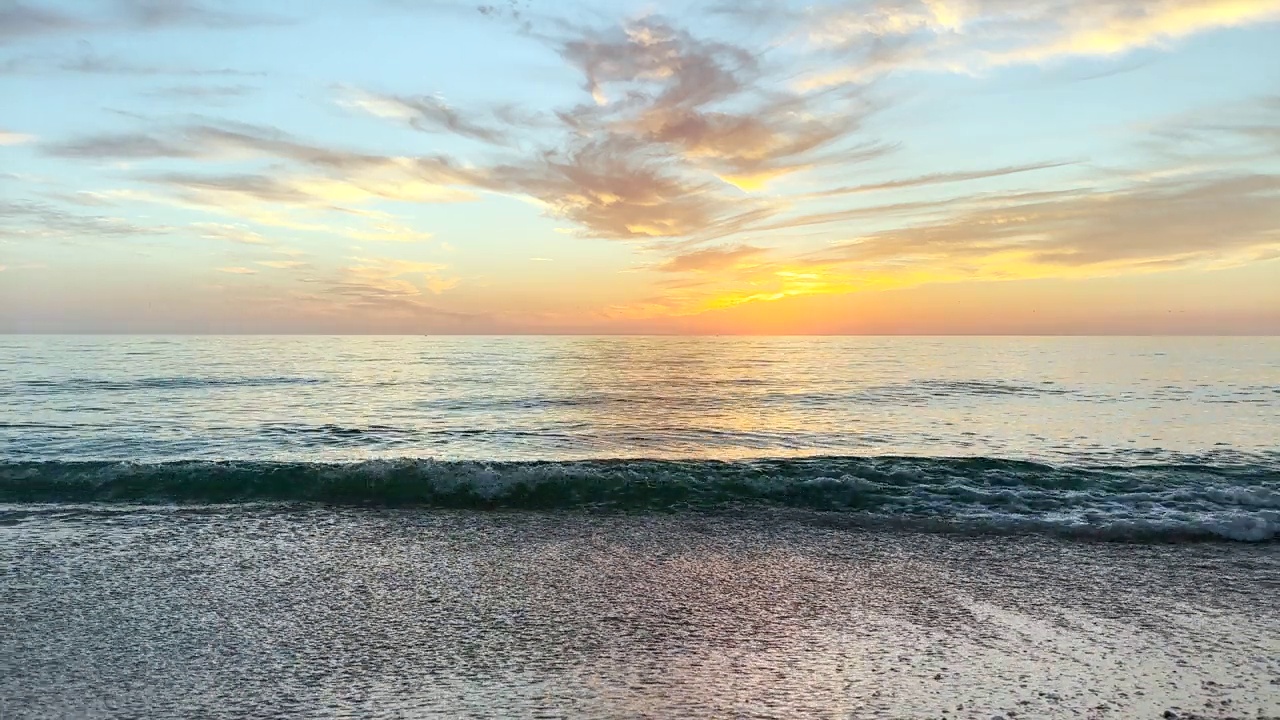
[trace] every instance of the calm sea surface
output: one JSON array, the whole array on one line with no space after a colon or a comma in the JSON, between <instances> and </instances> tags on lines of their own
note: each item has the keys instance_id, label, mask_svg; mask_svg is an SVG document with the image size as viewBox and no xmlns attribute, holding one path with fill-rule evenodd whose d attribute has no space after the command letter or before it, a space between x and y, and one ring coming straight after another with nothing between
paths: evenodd
<instances>
[{"instance_id":1,"label":"calm sea surface","mask_svg":"<svg viewBox=\"0 0 1280 720\"><path fill-rule=\"evenodd\" d=\"M0 338L0 457L9 460L110 459L148 461L203 459L337 461L408 457L471 460L563 460L593 458L741 459L822 455L985 456L1072 464L1200 461L1275 462L1280 443L1280 338L928 338L362 337L9 337Z\"/></svg>"}]
</instances>

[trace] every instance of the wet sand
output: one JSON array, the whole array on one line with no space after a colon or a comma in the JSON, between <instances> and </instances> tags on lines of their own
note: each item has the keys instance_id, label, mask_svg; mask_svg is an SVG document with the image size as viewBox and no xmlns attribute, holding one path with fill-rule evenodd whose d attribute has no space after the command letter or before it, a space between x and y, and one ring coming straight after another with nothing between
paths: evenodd
<instances>
[{"instance_id":1,"label":"wet sand","mask_svg":"<svg viewBox=\"0 0 1280 720\"><path fill-rule=\"evenodd\" d=\"M1280 717L1280 552L1276 544L1119 544L1025 536L972 536L841 528L828 517L770 513L727 515L615 515L347 510L231 506L184 510L145 508L9 508L0 513L0 602L7 617L0 631L0 717L289 717L1040 718Z\"/></svg>"}]
</instances>

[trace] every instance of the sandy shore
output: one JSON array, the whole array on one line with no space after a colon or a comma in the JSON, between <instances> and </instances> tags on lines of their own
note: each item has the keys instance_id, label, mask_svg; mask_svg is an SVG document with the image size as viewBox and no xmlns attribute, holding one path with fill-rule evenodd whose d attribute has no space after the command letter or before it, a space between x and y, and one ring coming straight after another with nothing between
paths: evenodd
<instances>
[{"instance_id":1,"label":"sandy shore","mask_svg":"<svg viewBox=\"0 0 1280 720\"><path fill-rule=\"evenodd\" d=\"M596 516L577 514L393 512L227 507L198 510L6 508L0 530L0 598L8 616L0 638L0 717L298 717L1007 718L1280 718L1280 551L1273 545L1208 544L1148 545L1073 542L1041 537L988 537L848 530L793 516Z\"/></svg>"}]
</instances>

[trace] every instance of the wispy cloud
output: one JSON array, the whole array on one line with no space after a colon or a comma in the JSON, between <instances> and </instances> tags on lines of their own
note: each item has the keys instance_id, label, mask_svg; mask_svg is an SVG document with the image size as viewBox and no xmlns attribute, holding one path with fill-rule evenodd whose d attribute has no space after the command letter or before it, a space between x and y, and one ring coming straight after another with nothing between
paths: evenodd
<instances>
[{"instance_id":1,"label":"wispy cloud","mask_svg":"<svg viewBox=\"0 0 1280 720\"><path fill-rule=\"evenodd\" d=\"M0 45L28 37L64 33L147 31L177 27L194 27L210 29L236 29L264 25L281 25L291 23L292 19L259 13L230 11L192 0L100 0L78 4L74 13L20 0L5 0L0 6Z\"/></svg>"},{"instance_id":2,"label":"wispy cloud","mask_svg":"<svg viewBox=\"0 0 1280 720\"><path fill-rule=\"evenodd\" d=\"M913 188L952 183L961 183L994 178L1034 171L1064 167L1075 163L1065 162L1042 162L1013 166L1009 166L980 170L933 173L925 175L879 182L835 187L811 193L807 197L827 197Z\"/></svg>"},{"instance_id":3,"label":"wispy cloud","mask_svg":"<svg viewBox=\"0 0 1280 720\"><path fill-rule=\"evenodd\" d=\"M482 120L470 117L465 113L449 105L440 97L423 95L412 97L378 94L347 88L342 93L338 103L346 107L357 109L377 117L401 120L414 129L425 132L445 132L491 143L504 143L507 139L507 132Z\"/></svg>"},{"instance_id":4,"label":"wispy cloud","mask_svg":"<svg viewBox=\"0 0 1280 720\"><path fill-rule=\"evenodd\" d=\"M97 134L44 145L42 149L49 156L106 163L125 160L137 164L136 179L156 188L157 193L131 191L131 198L210 210L257 223L303 230L347 235L353 239L384 242L420 242L430 239L430 233L397 224L389 214L360 209L362 205L378 201L409 203L448 203L473 200L483 172L440 156L398 157L366 153L307 143L274 129L242 124L195 124L160 131ZM298 213L333 213L373 221L365 228L293 216ZM163 160L184 160L199 164L191 170L149 171L146 162ZM233 172L209 171L202 166L244 166L247 162L257 167Z\"/></svg>"},{"instance_id":5,"label":"wispy cloud","mask_svg":"<svg viewBox=\"0 0 1280 720\"><path fill-rule=\"evenodd\" d=\"M655 269L665 272L715 272L734 267L752 259L757 258L767 251L763 248L745 245L707 248L678 255L668 259Z\"/></svg>"},{"instance_id":6,"label":"wispy cloud","mask_svg":"<svg viewBox=\"0 0 1280 720\"><path fill-rule=\"evenodd\" d=\"M267 245L271 243L260 234L242 226L217 223L193 223L192 227L202 238L221 240L248 245Z\"/></svg>"},{"instance_id":7,"label":"wispy cloud","mask_svg":"<svg viewBox=\"0 0 1280 720\"><path fill-rule=\"evenodd\" d=\"M351 257L353 264L345 267L337 278L327 281L325 294L311 296L312 303L328 312L384 313L396 316L461 319L474 318L474 314L446 310L427 302L426 295L440 295L459 285L461 280L444 274L449 270L444 264L389 258Z\"/></svg>"},{"instance_id":8,"label":"wispy cloud","mask_svg":"<svg viewBox=\"0 0 1280 720\"><path fill-rule=\"evenodd\" d=\"M1080 3L1069 0L1030 0L1014 3L1003 0L863 0L832 3L782 17L800 31L796 35L815 47L837 50L847 59L842 67L811 72L803 84L809 87L866 81L891 70L909 69L976 74L993 67L1044 62L1071 56L1114 56L1139 48L1160 46L1201 32L1280 20L1280 0L1116 0L1109 2Z\"/></svg>"},{"instance_id":9,"label":"wispy cloud","mask_svg":"<svg viewBox=\"0 0 1280 720\"><path fill-rule=\"evenodd\" d=\"M426 242L434 238L432 233L419 231L413 228L395 223L382 222L374 224L370 229L348 229L344 231L345 236L357 241L372 242L388 242L411 243Z\"/></svg>"},{"instance_id":10,"label":"wispy cloud","mask_svg":"<svg viewBox=\"0 0 1280 720\"><path fill-rule=\"evenodd\" d=\"M256 90L253 86L240 84L236 85L189 85L173 85L154 89L146 92L146 96L182 102L216 102L249 95Z\"/></svg>"},{"instance_id":11,"label":"wispy cloud","mask_svg":"<svg viewBox=\"0 0 1280 720\"><path fill-rule=\"evenodd\" d=\"M108 23L116 22L133 29L149 30L170 27L196 27L216 29L237 29L265 25L285 25L293 23L294 19L254 12L239 12L222 9L194 0L114 0L112 10Z\"/></svg>"},{"instance_id":12,"label":"wispy cloud","mask_svg":"<svg viewBox=\"0 0 1280 720\"><path fill-rule=\"evenodd\" d=\"M310 267L311 263L303 261L267 260L263 261L256 261L255 264L273 269L290 270L305 269Z\"/></svg>"},{"instance_id":13,"label":"wispy cloud","mask_svg":"<svg viewBox=\"0 0 1280 720\"><path fill-rule=\"evenodd\" d=\"M814 257L816 262L878 263L892 261L971 263L996 256L1015 257L1022 263L1069 268L1206 261L1280 244L1280 176L1251 174L1224 177L1215 175L1146 182L1128 188L1028 201L988 201L987 207L963 212L940 223L914 226L858 238ZM984 267L999 267L999 262L983 263Z\"/></svg>"},{"instance_id":14,"label":"wispy cloud","mask_svg":"<svg viewBox=\"0 0 1280 720\"><path fill-rule=\"evenodd\" d=\"M10 146L31 143L37 140L36 136L28 134L6 131L0 128L0 146Z\"/></svg>"},{"instance_id":15,"label":"wispy cloud","mask_svg":"<svg viewBox=\"0 0 1280 720\"><path fill-rule=\"evenodd\" d=\"M61 12L14 0L7 0L0 4L0 45L21 37L55 33L82 29L87 24L78 18Z\"/></svg>"},{"instance_id":16,"label":"wispy cloud","mask_svg":"<svg viewBox=\"0 0 1280 720\"><path fill-rule=\"evenodd\" d=\"M250 275L257 274L256 270L250 268L239 266L232 266L230 267L222 267L216 268L217 271L228 274L245 275Z\"/></svg>"},{"instance_id":17,"label":"wispy cloud","mask_svg":"<svg viewBox=\"0 0 1280 720\"><path fill-rule=\"evenodd\" d=\"M615 311L626 317L694 314L710 310L804 295L839 294L943 282L986 281L1038 278L1083 278L1166 271L1187 268L1219 269L1280 257L1280 176L1259 173L1229 174L1211 172L1140 180L1118 188L1079 189L1075 191L992 194L937 201L934 209L922 201L897 229L854 236L820 250L799 252L740 245L681 251L653 268L676 276L658 283L662 293ZM919 213L934 220L911 222ZM813 217L800 217L798 223L814 222ZM872 208L872 217L883 217Z\"/></svg>"},{"instance_id":18,"label":"wispy cloud","mask_svg":"<svg viewBox=\"0 0 1280 720\"><path fill-rule=\"evenodd\" d=\"M89 43L82 42L78 52L69 54L32 53L10 57L0 63L0 75L67 73L88 75L148 77L156 76L225 78L232 77L261 77L262 72L223 67L219 68L196 68L177 65L145 63L114 55L106 55L96 52Z\"/></svg>"},{"instance_id":19,"label":"wispy cloud","mask_svg":"<svg viewBox=\"0 0 1280 720\"><path fill-rule=\"evenodd\" d=\"M87 215L71 211L50 203L25 200L0 200L0 236L12 239L43 240L87 240L164 234L173 231L170 227L162 225L143 225L123 218L103 215Z\"/></svg>"}]
</instances>

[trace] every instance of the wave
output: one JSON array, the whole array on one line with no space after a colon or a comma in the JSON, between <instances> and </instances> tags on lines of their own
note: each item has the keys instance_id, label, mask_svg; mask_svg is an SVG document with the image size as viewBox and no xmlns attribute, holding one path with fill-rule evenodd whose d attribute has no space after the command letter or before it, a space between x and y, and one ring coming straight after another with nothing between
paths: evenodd
<instances>
[{"instance_id":1,"label":"wave","mask_svg":"<svg viewBox=\"0 0 1280 720\"><path fill-rule=\"evenodd\" d=\"M54 380L21 380L10 384L17 393L32 394L51 394L96 391L162 390L175 389L200 389L230 387L259 387L280 385L316 384L323 381L316 378L294 377L212 377L177 376L173 377L149 377L121 380L111 380L87 378L70 378Z\"/></svg>"},{"instance_id":2,"label":"wave","mask_svg":"<svg viewBox=\"0 0 1280 720\"><path fill-rule=\"evenodd\" d=\"M249 461L186 461L155 463L96 461L0 462L0 503L185 503L306 502L351 505L508 509L603 509L636 512L769 506L836 513L853 524L886 524L986 532L1034 532L1098 538L1162 540L1213 539L1260 542L1276 540L1280 531L1280 469L1265 466L1200 464L1070 467L989 458L823 457L731 462L718 461L628 460L496 462L407 459L337 463Z\"/></svg>"},{"instance_id":3,"label":"wave","mask_svg":"<svg viewBox=\"0 0 1280 720\"><path fill-rule=\"evenodd\" d=\"M306 446L328 446L355 447L367 445L382 445L408 442L414 439L417 434L413 429L376 424L358 427L333 424L310 425L299 423L264 424L259 431L262 435L285 443Z\"/></svg>"}]
</instances>

